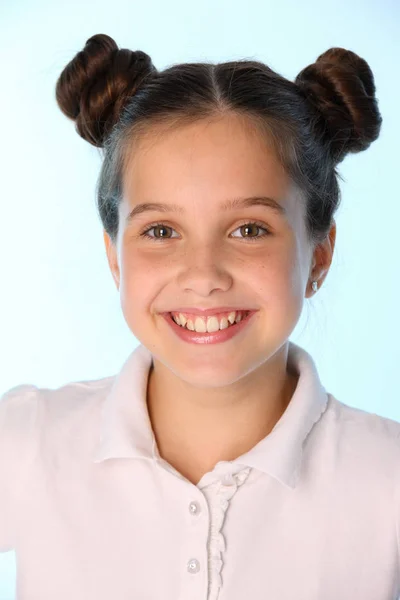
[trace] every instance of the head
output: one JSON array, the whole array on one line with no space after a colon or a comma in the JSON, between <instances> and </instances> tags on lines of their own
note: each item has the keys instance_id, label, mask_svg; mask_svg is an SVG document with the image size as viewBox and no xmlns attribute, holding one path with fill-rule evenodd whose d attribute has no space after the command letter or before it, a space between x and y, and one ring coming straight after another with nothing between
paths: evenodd
<instances>
[{"instance_id":1,"label":"head","mask_svg":"<svg viewBox=\"0 0 400 600\"><path fill-rule=\"evenodd\" d=\"M353 52L333 47L300 72L293 83L260 62L243 60L219 64L199 63L178 64L158 72L145 52L119 49L111 38L101 33L90 38L83 49L66 67L57 82L56 99L62 111L76 122L77 131L84 139L103 150L104 158L97 188L97 200L109 266L119 294L124 317L133 335L178 376L200 386L222 386L246 376L284 347L301 314L304 302L313 296L312 281L321 287L331 265L336 235L335 215L340 202L337 166L349 152L363 151L378 137L382 120L377 105L373 75L367 63ZM172 333L163 314L182 309L229 307L256 310L252 324L240 337L208 347L184 343ZM164 205L154 210L144 210L143 204ZM250 203L249 198L264 198Z\"/></svg>"}]
</instances>

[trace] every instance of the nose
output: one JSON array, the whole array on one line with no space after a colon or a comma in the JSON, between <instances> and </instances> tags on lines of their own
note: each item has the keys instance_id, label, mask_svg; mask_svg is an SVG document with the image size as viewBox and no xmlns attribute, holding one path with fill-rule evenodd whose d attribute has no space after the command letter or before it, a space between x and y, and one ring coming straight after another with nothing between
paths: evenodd
<instances>
[{"instance_id":1,"label":"nose","mask_svg":"<svg viewBox=\"0 0 400 600\"><path fill-rule=\"evenodd\" d=\"M179 273L178 282L181 289L188 291L192 291L200 296L207 296L214 290L227 291L232 284L232 277L227 267L226 262L220 252L212 245L192 246L182 258L181 268Z\"/></svg>"}]
</instances>

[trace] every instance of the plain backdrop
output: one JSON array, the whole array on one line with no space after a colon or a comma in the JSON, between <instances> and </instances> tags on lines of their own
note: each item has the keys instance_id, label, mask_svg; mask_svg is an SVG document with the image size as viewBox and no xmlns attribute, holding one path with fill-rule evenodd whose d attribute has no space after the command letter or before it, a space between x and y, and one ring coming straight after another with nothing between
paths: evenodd
<instances>
[{"instance_id":1,"label":"plain backdrop","mask_svg":"<svg viewBox=\"0 0 400 600\"><path fill-rule=\"evenodd\" d=\"M1 230L0 393L25 382L52 388L71 381L105 377L117 372L137 342L123 319L119 296L107 264L101 225L95 206L95 187L101 163L101 152L80 138L73 125L60 111L55 100L55 83L63 68L94 34L107 33L122 47L148 52L158 70L175 63L190 61L222 61L243 58L261 60L292 81L300 71L333 45L350 49L365 59L373 70L383 123L379 139L362 153L347 156L340 166L342 203L336 216L337 236L333 263L323 286L312 300L305 300L302 318L290 338L312 353L325 388L347 404L400 421L400 397L397 386L399 367L399 250L400 197L399 190L400 4L395 0L337 0L332 4L310 0L245 0L203 0L198 3L183 0L114 1L0 0ZM13 552L0 556L0 600L12 599L16 567Z\"/></svg>"}]
</instances>

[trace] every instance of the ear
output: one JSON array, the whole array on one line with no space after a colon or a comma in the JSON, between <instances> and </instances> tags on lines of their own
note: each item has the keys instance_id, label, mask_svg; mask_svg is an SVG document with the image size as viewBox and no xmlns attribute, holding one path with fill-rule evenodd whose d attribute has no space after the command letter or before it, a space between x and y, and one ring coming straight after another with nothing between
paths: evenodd
<instances>
[{"instance_id":1,"label":"ear","mask_svg":"<svg viewBox=\"0 0 400 600\"><path fill-rule=\"evenodd\" d=\"M318 289L319 289L328 273L332 261L336 238L336 221L333 219L330 230L324 241L316 246L313 256L313 261L307 288L312 291L306 293L306 298L316 293L311 289L312 281L318 281Z\"/></svg>"},{"instance_id":2,"label":"ear","mask_svg":"<svg viewBox=\"0 0 400 600\"><path fill-rule=\"evenodd\" d=\"M103 231L103 237L105 245L107 258L110 269L115 283L118 290L120 285L120 272L118 263L118 259L117 250L110 237L104 229Z\"/></svg>"}]
</instances>

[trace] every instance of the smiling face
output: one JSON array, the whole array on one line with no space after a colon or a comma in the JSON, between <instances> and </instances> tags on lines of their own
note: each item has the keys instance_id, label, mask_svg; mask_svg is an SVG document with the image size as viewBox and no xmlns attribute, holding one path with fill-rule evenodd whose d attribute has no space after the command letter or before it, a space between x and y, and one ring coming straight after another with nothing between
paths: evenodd
<instances>
[{"instance_id":1,"label":"smiling face","mask_svg":"<svg viewBox=\"0 0 400 600\"><path fill-rule=\"evenodd\" d=\"M117 242L114 247L107 234L104 235L109 263L120 297L124 318L135 337L161 362L183 380L199 387L228 385L249 374L272 356L284 345L300 317L305 296L309 295L313 250L306 236L304 201L294 187L271 149L260 135L248 127L243 119L232 116L200 122L155 136L148 134L135 148L124 176L123 197L119 212L120 222ZM161 313L183 307L217 308L222 306L238 306L257 310L251 322L240 334L225 342L211 345L188 344L175 334ZM263 205L223 209L224 204L234 199L256 197L270 197L283 208L282 212ZM139 212L129 220L128 215L141 203L174 204L178 210Z\"/></svg>"}]
</instances>

